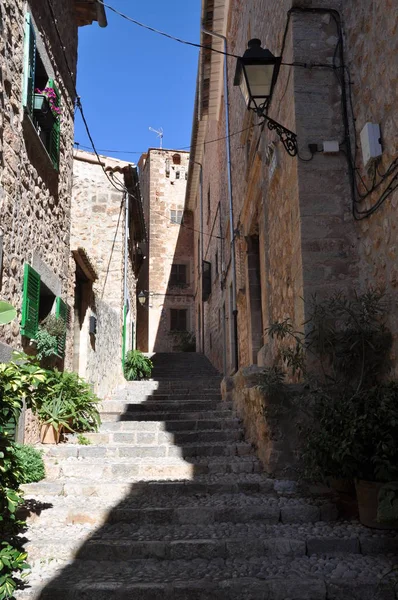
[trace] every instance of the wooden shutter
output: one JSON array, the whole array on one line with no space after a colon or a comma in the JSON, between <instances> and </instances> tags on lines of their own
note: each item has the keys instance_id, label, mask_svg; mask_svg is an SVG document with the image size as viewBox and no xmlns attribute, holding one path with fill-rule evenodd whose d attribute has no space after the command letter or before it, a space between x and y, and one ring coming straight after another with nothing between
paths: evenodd
<instances>
[{"instance_id":1,"label":"wooden shutter","mask_svg":"<svg viewBox=\"0 0 398 600\"><path fill-rule=\"evenodd\" d=\"M63 321L66 329L68 319L68 308L66 303L58 296L56 299L56 309L55 316ZM66 330L62 336L58 336L57 341L57 352L58 356L63 357L65 353L66 339Z\"/></svg>"},{"instance_id":2,"label":"wooden shutter","mask_svg":"<svg viewBox=\"0 0 398 600\"><path fill-rule=\"evenodd\" d=\"M29 264L25 263L24 271L23 294L22 311L21 330L21 334L30 338L34 339L36 335L38 327L39 313L40 289L40 276Z\"/></svg>"},{"instance_id":3,"label":"wooden shutter","mask_svg":"<svg viewBox=\"0 0 398 600\"><path fill-rule=\"evenodd\" d=\"M60 142L60 117L57 117L55 120L52 128L49 135L49 141L48 152L52 161L54 167L58 172L59 168ZM54 80L50 79L47 84L47 87L52 88L55 93L57 98L56 102L56 106L60 108L60 94L58 89L54 82Z\"/></svg>"},{"instance_id":4,"label":"wooden shutter","mask_svg":"<svg viewBox=\"0 0 398 600\"><path fill-rule=\"evenodd\" d=\"M36 37L32 22L31 14L26 13L25 18L24 52L24 62L23 85L23 94L22 101L23 105L31 115L33 113L34 91L35 74L36 54Z\"/></svg>"},{"instance_id":5,"label":"wooden shutter","mask_svg":"<svg viewBox=\"0 0 398 600\"><path fill-rule=\"evenodd\" d=\"M212 290L211 271L211 263L207 261L202 261L202 301L207 301L210 295Z\"/></svg>"}]
</instances>

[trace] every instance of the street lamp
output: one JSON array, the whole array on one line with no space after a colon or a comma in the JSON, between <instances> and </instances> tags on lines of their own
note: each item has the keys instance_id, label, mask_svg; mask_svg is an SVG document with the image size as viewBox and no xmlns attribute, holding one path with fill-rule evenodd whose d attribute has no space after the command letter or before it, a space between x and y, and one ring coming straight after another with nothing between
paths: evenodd
<instances>
[{"instance_id":1,"label":"street lamp","mask_svg":"<svg viewBox=\"0 0 398 600\"><path fill-rule=\"evenodd\" d=\"M138 296L138 300L141 306L144 306L146 302L146 295L144 291L141 291Z\"/></svg>"},{"instance_id":2,"label":"street lamp","mask_svg":"<svg viewBox=\"0 0 398 600\"><path fill-rule=\"evenodd\" d=\"M281 63L281 57L276 57L267 49L261 48L261 40L257 39L253 39L248 42L248 48L242 57L238 58L234 82L234 86L239 86L245 101L247 109L254 111L260 117L265 119L270 130L275 130L289 155L294 156L298 154L297 139L296 134L267 116L266 112L276 83Z\"/></svg>"}]
</instances>

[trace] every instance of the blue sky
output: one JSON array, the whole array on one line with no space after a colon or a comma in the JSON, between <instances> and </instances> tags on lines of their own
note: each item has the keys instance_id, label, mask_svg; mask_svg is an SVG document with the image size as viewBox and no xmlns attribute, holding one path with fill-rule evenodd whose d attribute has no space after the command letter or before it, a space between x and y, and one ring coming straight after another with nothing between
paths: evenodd
<instances>
[{"instance_id":1,"label":"blue sky","mask_svg":"<svg viewBox=\"0 0 398 600\"><path fill-rule=\"evenodd\" d=\"M148 129L164 129L163 147L179 149L190 144L198 55L199 50L165 38L128 22L107 9L108 27L102 30L95 22L92 26L81 28L79 33L78 88L87 121L97 149L102 150L114 149L131 151L137 154L116 153L108 155L134 162L149 147L158 147L158 137ZM158 29L190 41L199 42L201 0L148 0L141 2L134 0L106 0L106 3L127 14L133 18ZM77 110L75 129L75 140L83 146L90 146L80 115Z\"/></svg>"}]
</instances>

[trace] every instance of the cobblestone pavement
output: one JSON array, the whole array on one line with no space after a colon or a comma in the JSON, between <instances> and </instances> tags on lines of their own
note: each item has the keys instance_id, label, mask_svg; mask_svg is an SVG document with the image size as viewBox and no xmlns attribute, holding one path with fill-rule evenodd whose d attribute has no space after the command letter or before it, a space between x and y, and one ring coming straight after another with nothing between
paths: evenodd
<instances>
[{"instance_id":1,"label":"cobblestone pavement","mask_svg":"<svg viewBox=\"0 0 398 600\"><path fill-rule=\"evenodd\" d=\"M130 383L102 404L103 426L98 434L88 434L93 445L80 447L74 439L55 447L44 447L47 477L43 482L25 486L28 515L28 530L23 534L31 569L25 588L17 593L16 600L297 600L397 600L398 538L395 532L370 530L353 521L338 520L337 510L328 491L319 489L317 495L307 493L294 482L270 479L264 472L251 447L245 443L242 429L230 406L222 402L219 393L221 379L201 355L160 356L153 381Z\"/></svg>"}]
</instances>

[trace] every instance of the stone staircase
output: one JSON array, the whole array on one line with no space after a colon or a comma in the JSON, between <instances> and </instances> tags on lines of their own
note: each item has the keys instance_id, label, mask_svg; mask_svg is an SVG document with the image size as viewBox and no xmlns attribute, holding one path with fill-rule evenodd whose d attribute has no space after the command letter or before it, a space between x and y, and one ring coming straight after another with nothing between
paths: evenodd
<instances>
[{"instance_id":1,"label":"stone staircase","mask_svg":"<svg viewBox=\"0 0 398 600\"><path fill-rule=\"evenodd\" d=\"M243 431L230 406L220 399L220 377L203 356L192 354L155 355L155 367L152 381L127 383L111 399L102 403L102 425L99 433L87 434L93 444L86 446L71 443L45 448L47 480L25 486L29 517L25 543L32 569L26 588L17 593L16 600L382 600L397 599L396 576L398 541L394 532L369 530L354 522L338 521L336 509L327 489L310 494L291 481L270 479L264 472L252 449L244 440Z\"/></svg>"}]
</instances>

